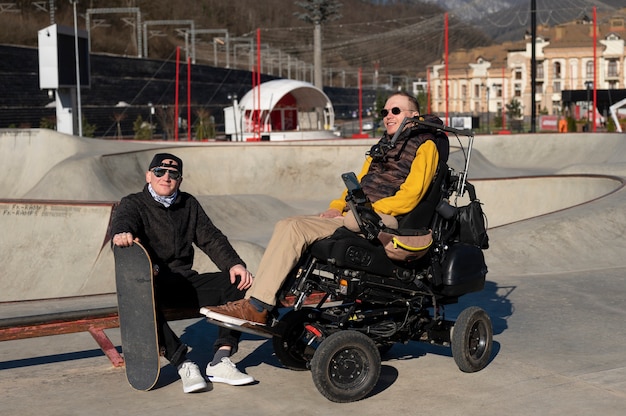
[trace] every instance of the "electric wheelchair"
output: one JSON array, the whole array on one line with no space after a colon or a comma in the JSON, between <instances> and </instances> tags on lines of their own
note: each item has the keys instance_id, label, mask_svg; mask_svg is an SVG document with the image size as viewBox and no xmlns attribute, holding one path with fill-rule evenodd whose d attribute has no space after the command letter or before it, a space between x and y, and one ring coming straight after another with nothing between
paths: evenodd
<instances>
[{"instance_id":1,"label":"electric wheelchair","mask_svg":"<svg viewBox=\"0 0 626 416\"><path fill-rule=\"evenodd\" d=\"M400 219L398 231L387 231L371 209L353 173L342 175L348 189L347 201L361 229L358 234L341 227L330 237L311 244L284 284L279 297L284 303L290 298L290 309L274 322L270 329L276 356L285 367L294 370L310 370L315 386L322 395L333 402L348 402L360 400L370 393L377 383L381 372L381 356L395 344L417 341L450 347L457 366L462 372L477 372L490 362L493 332L491 320L484 310L476 306L465 308L454 321L445 318L445 306L457 303L460 296L483 289L487 270L482 250L487 247L487 242L463 242L458 208L452 201L466 192L477 202L473 186L465 179L470 159L467 153L465 171L457 173L442 162L425 197L413 211ZM408 261L391 260L378 236L381 231L412 234L416 230L427 230L432 233L432 242L419 259ZM467 130L460 130L406 118L403 123L424 124L441 131L465 134ZM474 140L471 132L470 149Z\"/></svg>"}]
</instances>

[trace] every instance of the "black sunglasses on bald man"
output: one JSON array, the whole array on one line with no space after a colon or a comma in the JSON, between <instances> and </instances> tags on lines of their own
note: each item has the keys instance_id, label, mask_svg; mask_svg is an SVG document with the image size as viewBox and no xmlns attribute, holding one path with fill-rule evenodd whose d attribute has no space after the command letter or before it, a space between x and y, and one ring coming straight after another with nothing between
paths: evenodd
<instances>
[{"instance_id":1,"label":"black sunglasses on bald man","mask_svg":"<svg viewBox=\"0 0 626 416\"><path fill-rule=\"evenodd\" d=\"M384 109L380 110L380 114L382 118L386 117L389 113L390 112L394 115L398 115L403 111L413 111L411 110L403 110L398 107L394 107L390 110Z\"/></svg>"},{"instance_id":2,"label":"black sunglasses on bald man","mask_svg":"<svg viewBox=\"0 0 626 416\"><path fill-rule=\"evenodd\" d=\"M180 179L181 175L179 171L162 168L158 167L160 168L154 168L152 171L155 176L159 178L164 176L167 172L168 174L170 179L175 180L176 180Z\"/></svg>"}]
</instances>

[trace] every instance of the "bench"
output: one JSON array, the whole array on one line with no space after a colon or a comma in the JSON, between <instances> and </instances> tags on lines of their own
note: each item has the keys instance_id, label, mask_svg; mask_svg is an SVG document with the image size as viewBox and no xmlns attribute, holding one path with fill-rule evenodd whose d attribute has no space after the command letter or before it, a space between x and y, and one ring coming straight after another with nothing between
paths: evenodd
<instances>
[{"instance_id":1,"label":"bench","mask_svg":"<svg viewBox=\"0 0 626 416\"><path fill-rule=\"evenodd\" d=\"M8 316L0 319L0 341L6 341L82 332L89 332L100 348L115 367L124 367L124 360L105 332L105 329L118 328L120 324L117 309L117 303L116 294L111 294L23 301L0 303L0 316ZM200 312L196 309L166 309L164 312L167 319L172 321L186 319L201 318ZM33 313L33 311L48 311L44 313Z\"/></svg>"},{"instance_id":2,"label":"bench","mask_svg":"<svg viewBox=\"0 0 626 416\"><path fill-rule=\"evenodd\" d=\"M124 367L124 360L105 332L105 330L119 327L119 320L117 306L108 307L92 308L14 317L0 319L0 341L14 340L82 332L89 332L104 353L115 367ZM178 309L174 310L164 310L167 320L177 320L198 318L202 317L197 309Z\"/></svg>"},{"instance_id":3,"label":"bench","mask_svg":"<svg viewBox=\"0 0 626 416\"><path fill-rule=\"evenodd\" d=\"M0 319L0 341L14 340L82 332L89 332L114 367L124 367L124 359L104 331L108 329L120 327L117 306L107 306L115 303L115 293L107 295L97 295L96 301L91 302L95 297L66 298L48 299L37 301L29 301L0 303L0 311L10 309L14 316ZM184 308L165 309L164 313L168 321L203 318L198 309ZM322 297L321 293L314 293L306 300L305 305L316 305ZM58 310L41 314L29 314L24 311L53 309L49 305L55 305ZM293 297L289 297L282 302L284 306L292 306L294 301ZM64 303L69 304L65 309L59 305ZM92 302L94 307L84 306ZM72 303L79 303L78 307Z\"/></svg>"}]
</instances>

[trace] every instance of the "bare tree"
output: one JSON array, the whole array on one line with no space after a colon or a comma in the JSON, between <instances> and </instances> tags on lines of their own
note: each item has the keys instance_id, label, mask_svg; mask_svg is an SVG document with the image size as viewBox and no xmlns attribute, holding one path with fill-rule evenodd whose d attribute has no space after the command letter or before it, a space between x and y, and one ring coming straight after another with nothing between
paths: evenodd
<instances>
[{"instance_id":1,"label":"bare tree","mask_svg":"<svg viewBox=\"0 0 626 416\"><path fill-rule=\"evenodd\" d=\"M112 118L113 120L116 124L116 137L117 139L121 139L122 137L121 122L127 118L125 117L127 117L125 113L114 113Z\"/></svg>"},{"instance_id":2,"label":"bare tree","mask_svg":"<svg viewBox=\"0 0 626 416\"><path fill-rule=\"evenodd\" d=\"M160 107L157 107L156 116L159 121L163 131L163 140L173 140L175 137L175 129L178 128L178 123L177 116L174 110L174 106L164 105Z\"/></svg>"}]
</instances>

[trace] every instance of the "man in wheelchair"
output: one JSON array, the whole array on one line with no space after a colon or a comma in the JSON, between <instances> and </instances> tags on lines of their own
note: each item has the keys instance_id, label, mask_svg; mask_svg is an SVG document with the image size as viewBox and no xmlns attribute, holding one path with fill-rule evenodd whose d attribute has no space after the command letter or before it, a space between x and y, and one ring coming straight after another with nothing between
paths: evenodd
<instances>
[{"instance_id":1,"label":"man in wheelchair","mask_svg":"<svg viewBox=\"0 0 626 416\"><path fill-rule=\"evenodd\" d=\"M284 367L296 370L310 369L317 391L333 402L348 402L362 399L373 390L381 373L381 357L394 343L416 341L451 347L453 359L462 372L477 372L487 365L491 357L493 330L488 313L476 306L466 307L454 321L445 318L445 305L457 303L460 296L483 289L487 270L482 251L488 244L482 211L473 187L466 179L474 133L446 127L436 116L419 116L419 108L414 98L404 93L395 93L388 99L381 113L387 131L368 153L361 172L342 174L347 189L340 198L331 202L328 210L318 216L300 216L278 221L259 267L256 278L244 299L215 307L208 306L201 309L209 321L225 327L272 337L274 352ZM470 137L465 170L456 174L447 165L449 142L445 132L461 133ZM275 304L286 300L286 294L295 296L293 307L277 319ZM457 198L470 193L470 205L456 207ZM314 307L304 307L304 300L320 295Z\"/></svg>"},{"instance_id":2,"label":"man in wheelchair","mask_svg":"<svg viewBox=\"0 0 626 416\"><path fill-rule=\"evenodd\" d=\"M428 225L432 215L424 213L423 218L416 209L431 188L437 173L441 176L447 173L446 163L449 155L449 144L447 135L440 130L410 122L404 125L403 120L420 116L419 105L415 97L403 92L390 95L381 113L386 130L380 141L368 152L361 171L354 181L361 189L367 199L375 227L392 230L409 223L413 229ZM341 197L330 202L329 209L317 216L297 216L284 219L278 222L260 263L253 284L246 294L245 299L219 306L208 306L201 311L209 318L234 325L267 324L269 312L276 306L278 292L309 246L332 235L339 229L344 227L355 232L367 232L359 215L355 216L349 206L350 199L347 188ZM424 116L425 120L433 125L444 125L436 116ZM375 268L381 265L371 264Z\"/></svg>"}]
</instances>

